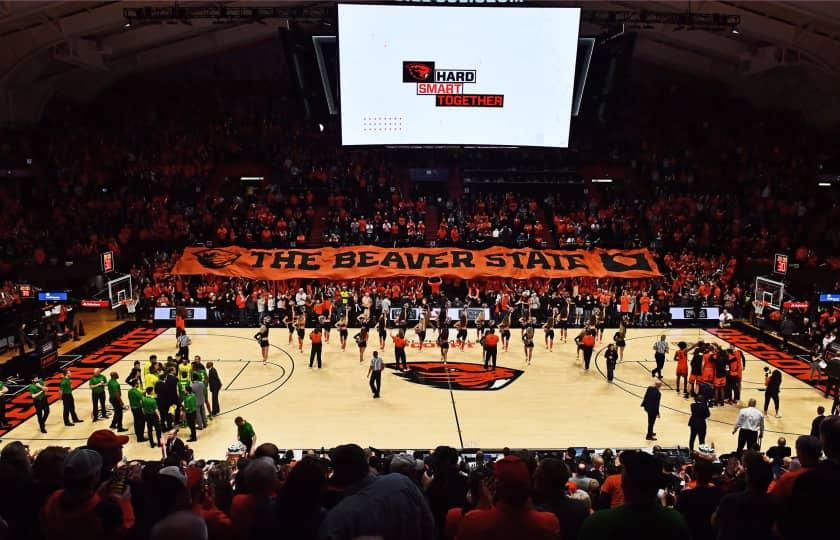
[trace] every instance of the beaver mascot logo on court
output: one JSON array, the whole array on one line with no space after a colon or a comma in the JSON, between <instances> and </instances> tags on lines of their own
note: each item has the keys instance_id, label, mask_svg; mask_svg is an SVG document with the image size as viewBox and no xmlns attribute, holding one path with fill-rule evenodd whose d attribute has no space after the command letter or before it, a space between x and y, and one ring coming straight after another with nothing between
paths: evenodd
<instances>
[{"instance_id":1,"label":"beaver mascot logo on court","mask_svg":"<svg viewBox=\"0 0 840 540\"><path fill-rule=\"evenodd\" d=\"M197 260L206 268L217 269L223 268L232 265L241 255L228 250L216 248L211 248L198 251L194 253Z\"/></svg>"},{"instance_id":2,"label":"beaver mascot logo on court","mask_svg":"<svg viewBox=\"0 0 840 540\"><path fill-rule=\"evenodd\" d=\"M451 383L452 390L499 390L506 387L523 374L521 370L499 367L494 370L487 370L480 364L457 362L449 362L445 365L441 362L413 362L408 364L408 371L398 371L395 363L385 364L388 368L397 370L397 375L409 381L437 388L448 389Z\"/></svg>"}]
</instances>

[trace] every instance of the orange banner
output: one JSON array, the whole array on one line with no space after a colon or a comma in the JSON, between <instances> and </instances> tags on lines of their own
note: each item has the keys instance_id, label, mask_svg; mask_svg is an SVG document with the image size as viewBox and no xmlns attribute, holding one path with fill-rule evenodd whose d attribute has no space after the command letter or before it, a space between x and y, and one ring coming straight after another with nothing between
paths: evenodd
<instances>
[{"instance_id":1,"label":"orange banner","mask_svg":"<svg viewBox=\"0 0 840 540\"><path fill-rule=\"evenodd\" d=\"M187 275L206 274L264 280L279 280L305 278L317 278L339 280L412 276L431 277L449 277L467 279L490 277L502 277L514 279L588 277L645 278L662 276L652 255L647 249L623 250L539 250L496 247L482 250L470 250L454 248L385 248L370 246L312 249L251 249L232 246L221 248L187 248L173 269L172 274Z\"/></svg>"}]
</instances>

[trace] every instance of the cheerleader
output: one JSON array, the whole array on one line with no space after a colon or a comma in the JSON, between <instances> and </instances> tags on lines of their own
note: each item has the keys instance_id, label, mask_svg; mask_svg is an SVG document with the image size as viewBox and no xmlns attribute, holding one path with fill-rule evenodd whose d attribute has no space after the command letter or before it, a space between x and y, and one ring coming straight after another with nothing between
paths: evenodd
<instances>
[{"instance_id":1,"label":"cheerleader","mask_svg":"<svg viewBox=\"0 0 840 540\"><path fill-rule=\"evenodd\" d=\"M522 329L522 338L524 346L526 364L530 366L534 347L534 327L536 320L535 318L529 318L526 322Z\"/></svg>"},{"instance_id":2,"label":"cheerleader","mask_svg":"<svg viewBox=\"0 0 840 540\"><path fill-rule=\"evenodd\" d=\"M567 337L568 321L571 301L567 294L560 302L557 315L555 319L555 326L560 330L560 338L564 344L567 342Z\"/></svg>"},{"instance_id":3,"label":"cheerleader","mask_svg":"<svg viewBox=\"0 0 840 540\"><path fill-rule=\"evenodd\" d=\"M377 320L376 326L378 334L380 346L380 350L384 350L386 342L387 336L386 325L387 327L386 313L383 311L380 315Z\"/></svg>"},{"instance_id":4,"label":"cheerleader","mask_svg":"<svg viewBox=\"0 0 840 540\"><path fill-rule=\"evenodd\" d=\"M281 322L287 327L289 333L288 338L288 344L291 344L292 342L295 331L294 327L295 325L295 315L294 306L290 304L291 308L290 313L286 314Z\"/></svg>"},{"instance_id":5,"label":"cheerleader","mask_svg":"<svg viewBox=\"0 0 840 540\"><path fill-rule=\"evenodd\" d=\"M418 323L414 329L417 336L420 348L420 352L422 352L423 345L425 341L427 328L429 323L428 319L429 315L428 310L421 310L420 319Z\"/></svg>"},{"instance_id":6,"label":"cheerleader","mask_svg":"<svg viewBox=\"0 0 840 540\"><path fill-rule=\"evenodd\" d=\"M545 344L547 349L551 352L553 351L553 346L555 334L554 329L554 325L558 310L555 306L552 310L543 326L545 339Z\"/></svg>"},{"instance_id":7,"label":"cheerleader","mask_svg":"<svg viewBox=\"0 0 840 540\"><path fill-rule=\"evenodd\" d=\"M597 307L593 309L593 314L594 324L597 334L597 338L599 342L603 342L603 336L605 328L605 319L603 309Z\"/></svg>"},{"instance_id":8,"label":"cheerleader","mask_svg":"<svg viewBox=\"0 0 840 540\"><path fill-rule=\"evenodd\" d=\"M478 313L478 314L475 320L476 333L478 342L483 337L484 323L485 325L484 311L482 308Z\"/></svg>"},{"instance_id":9,"label":"cheerleader","mask_svg":"<svg viewBox=\"0 0 840 540\"><path fill-rule=\"evenodd\" d=\"M511 322L511 314L512 313L508 312L499 324L501 339L505 352L508 351L511 334L510 332Z\"/></svg>"},{"instance_id":10,"label":"cheerleader","mask_svg":"<svg viewBox=\"0 0 840 540\"><path fill-rule=\"evenodd\" d=\"M441 355L441 362L446 362L447 361L449 346L449 327L450 321L448 317L443 321L439 321L437 343L439 347Z\"/></svg>"},{"instance_id":11,"label":"cheerleader","mask_svg":"<svg viewBox=\"0 0 840 540\"><path fill-rule=\"evenodd\" d=\"M362 324L360 330L353 338L357 345L359 350L360 363L364 363L364 351L366 349L369 331L368 325L369 317L364 313L356 319Z\"/></svg>"},{"instance_id":12,"label":"cheerleader","mask_svg":"<svg viewBox=\"0 0 840 540\"><path fill-rule=\"evenodd\" d=\"M323 331L324 343L328 344L330 339L330 333L333 323L333 311L332 302L328 300L324 300L323 304L326 310L322 315L323 321L321 324Z\"/></svg>"},{"instance_id":13,"label":"cheerleader","mask_svg":"<svg viewBox=\"0 0 840 540\"><path fill-rule=\"evenodd\" d=\"M454 325L457 330L456 339L456 346L459 346L462 352L467 342L467 319L466 310L462 310L460 316L459 321Z\"/></svg>"},{"instance_id":14,"label":"cheerleader","mask_svg":"<svg viewBox=\"0 0 840 540\"><path fill-rule=\"evenodd\" d=\"M613 340L618 350L619 354L619 362L623 361L623 354L626 343L625 339L626 333L626 321L627 319L626 316L620 322L618 331L614 335Z\"/></svg>"},{"instance_id":15,"label":"cheerleader","mask_svg":"<svg viewBox=\"0 0 840 540\"><path fill-rule=\"evenodd\" d=\"M257 334L254 335L255 340L260 344L262 359L263 363L267 362L269 351L269 325L270 317L263 317L261 325Z\"/></svg>"},{"instance_id":16,"label":"cheerleader","mask_svg":"<svg viewBox=\"0 0 840 540\"><path fill-rule=\"evenodd\" d=\"M299 347L299 351L303 354L303 345L305 333L306 321L306 315L305 310L301 309L301 312L296 319L295 326L296 331L298 340Z\"/></svg>"},{"instance_id":17,"label":"cheerleader","mask_svg":"<svg viewBox=\"0 0 840 540\"><path fill-rule=\"evenodd\" d=\"M348 334L348 321L346 308L337 324L337 327L339 331L341 349L343 352L346 348Z\"/></svg>"}]
</instances>

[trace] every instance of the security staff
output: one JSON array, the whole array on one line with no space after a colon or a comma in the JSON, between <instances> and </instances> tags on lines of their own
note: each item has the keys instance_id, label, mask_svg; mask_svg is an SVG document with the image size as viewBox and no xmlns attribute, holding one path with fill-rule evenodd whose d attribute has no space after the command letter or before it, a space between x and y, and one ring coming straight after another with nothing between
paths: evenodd
<instances>
[{"instance_id":1,"label":"security staff","mask_svg":"<svg viewBox=\"0 0 840 540\"><path fill-rule=\"evenodd\" d=\"M59 384L63 408L63 418L65 426L72 426L83 421L77 416L75 408L74 398L72 394L72 386L71 373L69 369L65 369L63 372L63 376Z\"/></svg>"}]
</instances>

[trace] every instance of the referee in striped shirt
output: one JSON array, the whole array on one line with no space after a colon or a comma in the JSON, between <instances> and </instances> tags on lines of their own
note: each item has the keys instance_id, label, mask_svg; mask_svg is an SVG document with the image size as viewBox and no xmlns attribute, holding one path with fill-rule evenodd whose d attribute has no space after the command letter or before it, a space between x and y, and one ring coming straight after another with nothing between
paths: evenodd
<instances>
[{"instance_id":1,"label":"referee in striped shirt","mask_svg":"<svg viewBox=\"0 0 840 540\"><path fill-rule=\"evenodd\" d=\"M381 375L384 368L384 364L382 358L378 356L378 351L374 351L370 364L368 374L370 387L373 393L374 398L380 398L381 382Z\"/></svg>"},{"instance_id":2,"label":"referee in striped shirt","mask_svg":"<svg viewBox=\"0 0 840 540\"><path fill-rule=\"evenodd\" d=\"M669 351L669 346L666 340L666 335L661 335L659 341L655 342L653 349L655 353L656 368L651 371L651 375L662 379L662 369L664 366L666 355Z\"/></svg>"}]
</instances>

